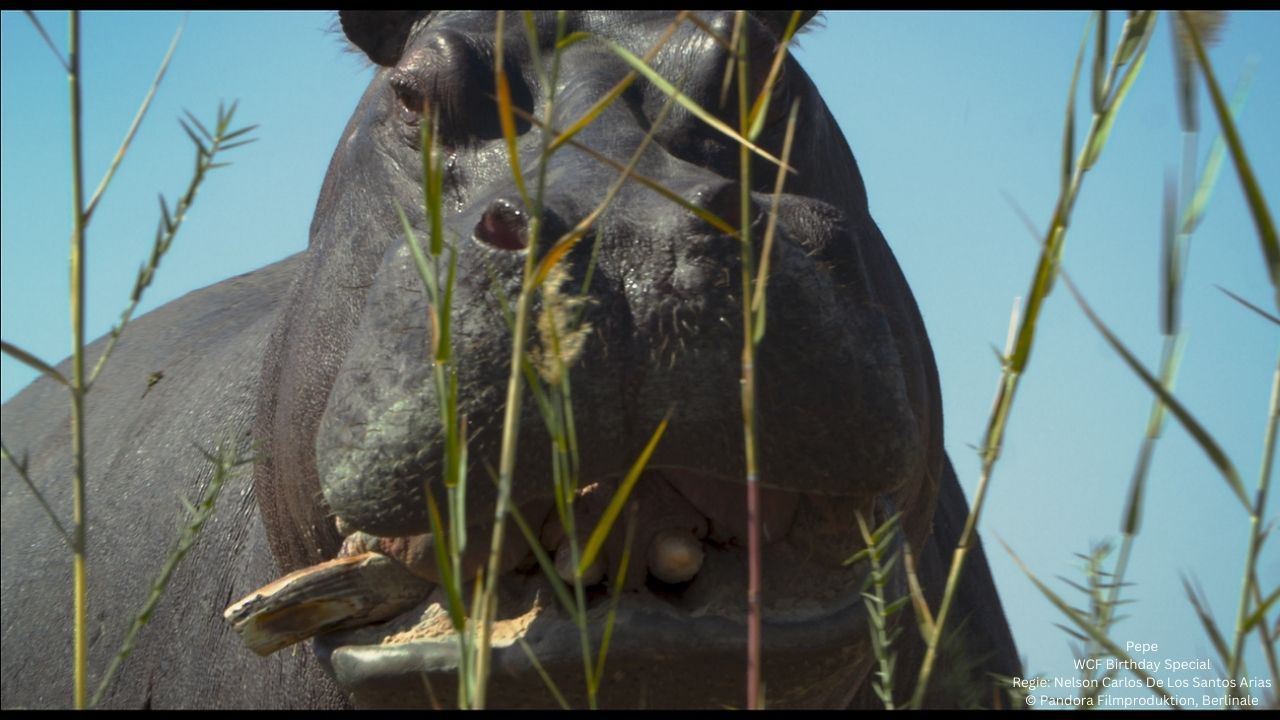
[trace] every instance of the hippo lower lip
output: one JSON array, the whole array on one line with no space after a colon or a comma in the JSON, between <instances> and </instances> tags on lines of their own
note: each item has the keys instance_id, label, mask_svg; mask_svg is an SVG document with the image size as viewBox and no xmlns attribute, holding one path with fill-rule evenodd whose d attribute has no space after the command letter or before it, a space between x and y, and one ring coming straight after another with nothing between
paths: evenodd
<instances>
[{"instance_id":1,"label":"hippo lower lip","mask_svg":"<svg viewBox=\"0 0 1280 720\"><path fill-rule=\"evenodd\" d=\"M746 662L746 551L721 519L711 518L702 566L690 581L677 585L664 584L650 574L643 582L622 592L598 700L604 705L662 707L735 706L741 703L744 673L720 673L712 686L697 677L699 667L723 667ZM874 659L866 644L866 613L861 599L866 567L845 567L841 561L859 547L846 522L841 543L819 522L798 522L763 548L763 641L769 702L781 705L825 705L848 700L814 693L815 678L848 677L839 687L855 687ZM455 707L460 648L438 587L421 603L392 620L315 637L315 652L325 667L359 707ZM502 688L500 702L514 706L552 704L556 700L530 659L522 641L573 706L586 706L580 627L559 602L541 568L526 564L502 576L492 644L493 686ZM851 515L858 506L884 520L886 505L881 502L773 492L769 499L780 504L779 495L793 496L797 518L829 513L834 502ZM610 589L599 585L588 591L588 622L593 658L598 650L610 603ZM712 492L741 494L741 486L722 483L688 472L666 471L678 486L705 488L698 503L705 507ZM644 548L633 548L632 561L643 563ZM640 483L654 480L652 470Z\"/></svg>"},{"instance_id":2,"label":"hippo lower lip","mask_svg":"<svg viewBox=\"0 0 1280 720\"><path fill-rule=\"evenodd\" d=\"M746 663L746 629L744 623L720 616L678 617L655 607L632 607L625 601L616 619L600 695L601 706L640 707L734 707L742 703L741 675L690 679L690 668L724 668L727 663ZM409 708L454 706L460 652L454 637L381 643L374 639L361 642L349 632L318 637L314 642L316 655L358 707ZM762 672L770 687L789 688L789 693L771 693L769 700L783 706L801 705L834 706L847 702L847 697L814 697L810 692L815 678L831 679L841 675L851 683L858 682L874 660L858 642L830 648L815 645L813 638L826 633L849 639L865 633L866 611L852 596L826 616L788 623L763 620L763 638L768 647ZM515 638L523 638L545 672L562 680L557 685L572 708L585 706L579 628L567 616L494 641L491 660L493 686L502 688L501 704L514 707L552 705L556 700ZM589 614L593 646L598 643L603 622L602 605ZM844 655L834 674L828 657L815 662L814 655L829 649L842 650Z\"/></svg>"}]
</instances>

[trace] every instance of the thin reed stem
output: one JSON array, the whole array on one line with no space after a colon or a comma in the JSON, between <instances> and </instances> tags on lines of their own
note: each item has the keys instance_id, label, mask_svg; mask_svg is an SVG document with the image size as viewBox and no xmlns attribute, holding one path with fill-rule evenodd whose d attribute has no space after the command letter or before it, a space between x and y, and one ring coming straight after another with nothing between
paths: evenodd
<instances>
[{"instance_id":1,"label":"thin reed stem","mask_svg":"<svg viewBox=\"0 0 1280 720\"><path fill-rule=\"evenodd\" d=\"M81 119L80 36L79 11L71 11L69 20L68 75L70 102L73 226L70 253L71 318L72 334L71 422L72 450L74 458L73 479L73 526L74 660L74 706L78 709L86 708L88 679L87 674L88 635L87 620L87 553L86 462L84 440L84 410L85 371L84 344L85 284L84 262L85 248L85 218L83 210L83 155Z\"/></svg>"},{"instance_id":2,"label":"thin reed stem","mask_svg":"<svg viewBox=\"0 0 1280 720\"><path fill-rule=\"evenodd\" d=\"M1061 191L1028 295L1028 301L1013 347L1008 349L982 446L982 469L969 514L954 552L932 634L927 639L926 650L910 707L921 708L937 658L939 642L950 614L961 574L973 543L993 471L1001 452L1005 429L1021 377L1028 365L1041 309L1056 276L1070 217L1085 175L1099 156L1121 102L1141 69L1155 21L1153 16L1141 30L1141 45L1115 91L1102 107L1095 110L1085 141L1073 166L1069 181ZM1126 44L1123 38L1112 56L1118 59Z\"/></svg>"}]
</instances>

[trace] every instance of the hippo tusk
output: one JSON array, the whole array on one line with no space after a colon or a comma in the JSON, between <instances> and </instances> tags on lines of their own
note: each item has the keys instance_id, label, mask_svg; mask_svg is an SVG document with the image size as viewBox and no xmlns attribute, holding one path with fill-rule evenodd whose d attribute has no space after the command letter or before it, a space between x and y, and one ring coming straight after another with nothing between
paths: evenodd
<instances>
[{"instance_id":1,"label":"hippo tusk","mask_svg":"<svg viewBox=\"0 0 1280 720\"><path fill-rule=\"evenodd\" d=\"M692 533L686 530L666 530L657 534L650 545L648 557L649 570L652 575L665 583L676 584L690 581L700 571L704 558L704 552L700 540Z\"/></svg>"},{"instance_id":2,"label":"hippo tusk","mask_svg":"<svg viewBox=\"0 0 1280 720\"><path fill-rule=\"evenodd\" d=\"M298 570L261 587L227 608L222 615L250 649L263 656L321 633L365 625L390 618L421 602L430 592L432 585L413 574L398 561L377 553L368 552L359 555L331 560Z\"/></svg>"}]
</instances>

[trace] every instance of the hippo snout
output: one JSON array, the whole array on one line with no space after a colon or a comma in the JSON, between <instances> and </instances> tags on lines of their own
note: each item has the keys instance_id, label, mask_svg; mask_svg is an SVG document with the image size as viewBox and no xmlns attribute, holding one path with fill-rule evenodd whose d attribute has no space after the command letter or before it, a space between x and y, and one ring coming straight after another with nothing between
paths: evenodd
<instances>
[{"instance_id":1,"label":"hippo snout","mask_svg":"<svg viewBox=\"0 0 1280 720\"><path fill-rule=\"evenodd\" d=\"M679 677L740 654L745 566L744 450L741 400L744 270L767 268L764 335L754 361L767 594L765 643L778 698L789 704L837 704L858 684L869 666L860 596L861 571L841 564L857 547L854 514L884 515L903 507L909 537L923 539L942 459L936 376L913 301L870 215L856 167L804 72L789 59L773 101L783 110L797 99L803 108L783 192L773 196L778 165L756 156L744 175L738 145L644 79L616 94L630 67L600 43L584 40L562 48L553 101L524 34L508 27L502 55L514 102L535 120L518 125L515 143L525 194L518 189L506 144L489 118L471 120L492 88L492 17L444 12L412 26L398 55L359 35L382 66L337 158L390 188L382 224L364 226L343 202L370 201L367 193L337 194L318 216L313 246L351 256L360 270L337 275L343 301L322 316L342 329L341 352L326 358L333 382L307 406L324 408L314 422L315 485L329 531L347 539L322 560L380 554L434 588L390 622L325 633L316 639L320 658L358 704L418 704L417 676L445 684L456 660L441 609L427 497L446 507L444 429L432 362L432 308L395 208L403 207L419 242L427 238L416 108L431 109L446 158L441 216L448 256L456 268L450 329L458 414L466 420L467 477L463 516L468 542L463 570L479 572L493 526L497 491L490 472L500 464L513 336L509 316L522 292L526 268L576 229L585 230L531 297L528 357L536 375L549 347L538 323L572 297L576 344L566 360L575 427L573 527L589 530L660 422L669 423L630 499L636 521L631 569L619 576L625 541L619 524L605 542L597 563L582 575L594 598L617 586L625 593L611 666L627 677ZM579 662L566 618L540 600L553 596L532 554L540 545L563 578L573 567L571 536L553 503L555 452L542 407L528 383L515 425L517 456L510 498L535 534L501 550L501 637L528 641L549 673L570 678ZM737 96L720 92L727 53L705 30L732 27L733 16L713 13L707 24L678 28L650 65L728 124ZM494 656L511 704L540 703L541 681L512 644ZM608 15L585 14L571 30L602 34L643 54L671 22L654 14L644 33L621 32ZM771 20L753 18L745 28L756 51L750 82L763 83L779 36ZM785 128L772 105L757 141L765 155L779 155ZM738 677L698 697L737 698ZM569 126L578 127L572 141L545 155L542 149ZM552 15L535 17L550 44Z\"/></svg>"},{"instance_id":2,"label":"hippo snout","mask_svg":"<svg viewBox=\"0 0 1280 720\"><path fill-rule=\"evenodd\" d=\"M728 480L742 477L738 388L741 345L742 241L645 187L625 190L596 227L564 258L556 292L582 295L587 339L574 368L574 396L589 399L577 420L591 428L592 445L581 448L584 479L603 479L624 474L648 433L666 416L679 441L660 446L651 462L658 467L685 468ZM763 444L766 485L787 491L865 497L893 489L918 472L925 454L888 318L872 304L847 312L867 289L840 283L830 270L835 265L856 277L860 257L841 248L849 243L840 214L823 202L788 196L780 205L769 280L770 343L760 352ZM388 251L370 289L356 338L333 387L317 438L317 459L329 510L360 530L390 536L428 532L425 492L442 493L443 432L432 377L427 298L405 238ZM458 263L454 327L460 410L470 424L472 522L484 522L495 496L483 462L496 466L511 338L501 304L513 307L519 292L532 214L509 188L480 200L448 224ZM547 436L534 402L527 402L520 429L521 471L513 491L516 503L546 498L551 491ZM736 226L742 202L739 184L700 172L663 179L693 204ZM578 197L559 191L543 209L540 255L591 211ZM750 194L747 232L759 266L769 195ZM805 350L819 337L827 344L821 357ZM816 466L806 461L815 452L830 460Z\"/></svg>"}]
</instances>

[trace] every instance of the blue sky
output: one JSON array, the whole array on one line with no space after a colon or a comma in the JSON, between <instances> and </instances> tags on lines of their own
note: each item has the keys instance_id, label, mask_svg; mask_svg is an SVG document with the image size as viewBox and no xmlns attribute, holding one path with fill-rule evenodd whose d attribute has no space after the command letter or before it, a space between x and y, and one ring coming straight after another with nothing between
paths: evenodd
<instances>
[{"instance_id":1,"label":"blue sky","mask_svg":"<svg viewBox=\"0 0 1280 720\"><path fill-rule=\"evenodd\" d=\"M978 479L977 454L999 371L990 346L1003 346L1012 300L1026 293L1039 248L1005 198L1006 192L1043 228L1057 198L1064 105L1071 68L1086 13L828 13L824 29L803 36L797 55L814 78L851 144L866 183L873 213L912 285L933 341L945 396L947 448L970 496ZM157 192L173 199L185 186L193 160L189 142L175 120L185 109L209 121L219 100L240 100L239 121L260 124L259 143L232 152L232 167L212 173L142 309L301 250L329 155L371 72L359 58L345 52L325 13L191 13L180 47L141 133L89 228L89 336L106 333L126 301L137 268L148 253L157 217ZM1086 320L1064 289L1049 297L1029 371L1023 380L981 528L1003 601L1029 672L1070 677L1072 655L1057 616L995 541L1001 537L1043 578L1078 577L1074 555L1118 531L1121 509L1150 406L1148 393ZM4 339L53 362L67 355L68 130L65 80L57 62L21 13L0 14L0 313ZM1158 289L1160 210L1164 175L1177 167L1183 143L1176 113L1168 18L1161 18L1147 61L1098 165L1087 175L1068 236L1064 264L1100 315L1151 368L1159 360ZM1191 248L1183 318L1189 337L1176 392L1221 444L1251 489L1257 482L1270 384L1280 346L1277 329L1221 294L1215 283L1268 308L1273 295L1239 185L1229 164ZM1246 537L1245 515L1213 467L1173 423L1156 450L1146 522L1133 561L1130 615L1115 632L1117 640L1160 644L1152 659L1202 658L1213 653L1180 587L1183 574L1201 581L1221 625L1233 623ZM88 13L84 19L87 186L97 185L183 15L176 13ZM1280 13L1233 13L1211 58L1228 89L1250 61L1258 66L1240 130L1272 212L1280 179L1280 45ZM8 399L34 376L6 356L0 363L0 397ZM1258 571L1266 588L1280 582L1280 555L1273 540ZM1202 96L1201 158L1218 126ZM40 14L57 43L65 42L64 16ZM1078 132L1087 127L1087 100L1079 104ZM1254 651L1249 666L1259 675L1264 665Z\"/></svg>"}]
</instances>

